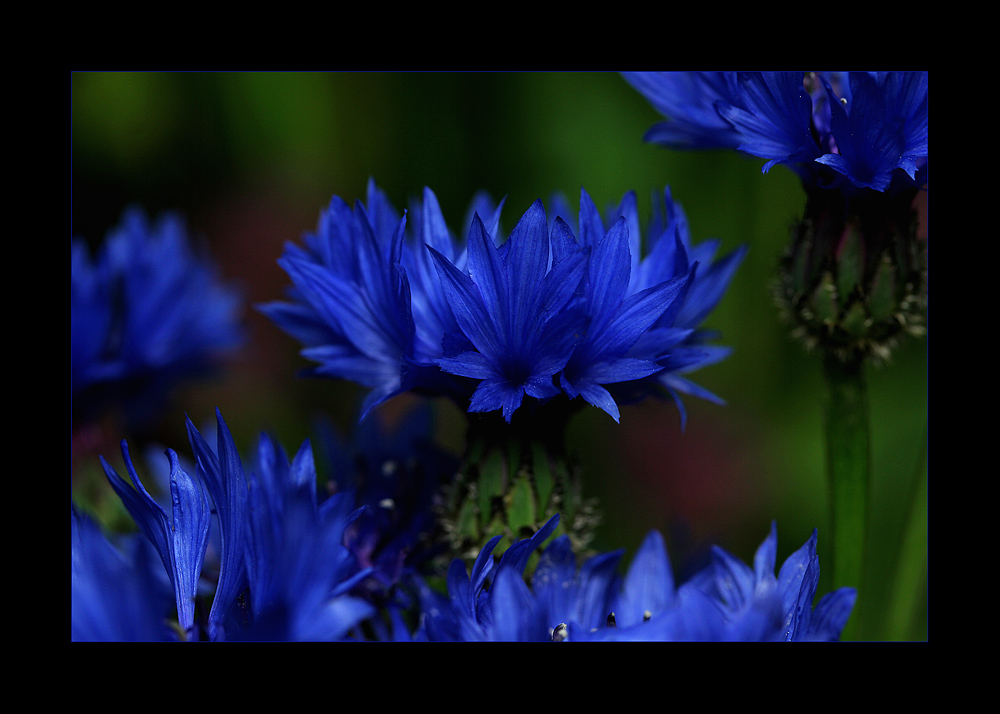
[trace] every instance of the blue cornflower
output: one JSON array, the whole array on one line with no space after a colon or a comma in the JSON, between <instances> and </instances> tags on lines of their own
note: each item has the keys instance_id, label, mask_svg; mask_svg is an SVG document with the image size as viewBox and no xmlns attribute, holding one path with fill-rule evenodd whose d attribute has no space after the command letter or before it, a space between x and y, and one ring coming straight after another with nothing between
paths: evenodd
<instances>
[{"instance_id":1,"label":"blue cornflower","mask_svg":"<svg viewBox=\"0 0 1000 714\"><path fill-rule=\"evenodd\" d=\"M197 467L193 476L169 449L171 502L169 515L148 493L136 473L124 441L122 451L134 488L125 483L102 458L108 480L162 561L174 598L177 628L183 639L236 640L341 640L374 612L374 606L349 593L373 573L371 568L358 568L357 559L344 543L346 531L359 514L350 494L338 494L318 503L315 467L308 441L291 462L281 448L265 435L259 440L253 471L247 476L226 423L217 411L217 445L214 450L188 420L187 427ZM81 523L74 512L73 566L74 586L74 636L83 639L159 639L165 615L155 580L144 561L126 562L95 535L92 525ZM217 576L203 570L213 513L220 533ZM113 592L131 598L116 609L100 603ZM203 595L211 595L212 607L198 619L195 603Z\"/></svg>"},{"instance_id":2,"label":"blue cornflower","mask_svg":"<svg viewBox=\"0 0 1000 714\"><path fill-rule=\"evenodd\" d=\"M307 440L290 461L282 447L265 433L259 437L250 470L244 469L222 416L218 414L218 446L214 453L188 420L188 431L204 481L214 485L213 498L218 505L219 523L223 535L220 571L208 624L214 639L243 640L334 640L344 638L359 622L373 614L373 607L348 593L371 572L357 567L357 561L344 544L344 533L358 514L349 495L336 496L319 503L316 471L310 444Z\"/></svg>"},{"instance_id":3,"label":"blue cornflower","mask_svg":"<svg viewBox=\"0 0 1000 714\"><path fill-rule=\"evenodd\" d=\"M167 389L177 378L199 372L242 342L244 336L238 319L242 300L238 291L220 281L216 267L205 257L192 251L183 221L177 214L166 213L152 224L138 207L125 210L120 225L110 232L94 257L83 240L75 237L71 244L71 378L75 410L84 413L111 397L124 400L137 415L150 413Z\"/></svg>"},{"instance_id":4,"label":"blue cornflower","mask_svg":"<svg viewBox=\"0 0 1000 714\"><path fill-rule=\"evenodd\" d=\"M662 536L653 530L643 542L623 579L615 573L623 551L597 554L578 567L567 536L553 539L541 553L529 584L523 574L529 556L548 538L557 521L556 517L531 538L516 542L496 563L491 554L500 538L495 536L478 555L470 576L461 560L454 561L449 571L447 596L424 587L421 622L416 639L447 641L767 641L837 640L853 606L856 594L850 587L826 595L813 610L818 572L814 536L784 563L775 578L776 527L757 552L753 569L717 548L714 562L677 588Z\"/></svg>"},{"instance_id":5,"label":"blue cornflower","mask_svg":"<svg viewBox=\"0 0 1000 714\"><path fill-rule=\"evenodd\" d=\"M797 172L808 200L781 266L777 294L784 318L793 323L795 333L811 349L819 347L843 360L866 359L884 361L903 334L922 334L926 317L926 245L919 233L918 202L926 198L927 168L928 73L923 71L885 72L683 72L625 73L625 78L671 120L652 128L645 138L675 148L729 148L766 159L763 172L780 163Z\"/></svg>"},{"instance_id":6,"label":"blue cornflower","mask_svg":"<svg viewBox=\"0 0 1000 714\"><path fill-rule=\"evenodd\" d=\"M499 233L500 204L478 195L467 221L467 241L459 241L447 228L436 198L430 189L401 216L372 181L368 185L368 207L358 202L352 210L336 196L321 218L319 232L306 235L303 246L289 244L280 262L292 278L291 300L263 304L260 309L306 346L301 354L319 363L309 374L352 380L370 389L361 408L362 419L381 402L404 391L451 398L470 412L499 412L508 423L527 397L541 403L560 396L579 397L620 419L615 394L631 399L651 391L688 392L718 400L680 375L724 356L721 348L709 346L699 323L718 302L742 257L742 250L713 262L717 241L692 246L682 214L666 193L668 216L651 228L649 255L642 257L634 197L631 193L606 225L584 191L579 216L557 216L549 226L541 200L532 204L507 238Z\"/></svg>"},{"instance_id":7,"label":"blue cornflower","mask_svg":"<svg viewBox=\"0 0 1000 714\"><path fill-rule=\"evenodd\" d=\"M689 580L687 585L699 590L721 606L727 620L737 620L758 609L762 600L777 597L780 603L779 639L786 641L832 641L838 639L852 611L857 595L855 588L843 587L824 595L813 608L819 577L819 562L816 550L817 533L815 529L807 542L784 561L776 577L777 525L772 522L770 532L756 551L752 568L719 547L714 547L712 563Z\"/></svg>"},{"instance_id":8,"label":"blue cornflower","mask_svg":"<svg viewBox=\"0 0 1000 714\"><path fill-rule=\"evenodd\" d=\"M778 163L788 165L798 173L808 189L838 187L850 191L868 189L883 192L894 186L920 186L926 182L927 156L927 72L625 72L624 77L670 120L652 127L645 139L675 148L730 148L767 159L763 171Z\"/></svg>"}]
</instances>

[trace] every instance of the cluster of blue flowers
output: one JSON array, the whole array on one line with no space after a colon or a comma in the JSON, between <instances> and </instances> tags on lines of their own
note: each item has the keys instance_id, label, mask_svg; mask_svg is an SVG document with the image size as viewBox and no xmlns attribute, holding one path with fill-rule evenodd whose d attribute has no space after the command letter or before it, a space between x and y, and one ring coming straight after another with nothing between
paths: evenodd
<instances>
[{"instance_id":1,"label":"cluster of blue flowers","mask_svg":"<svg viewBox=\"0 0 1000 714\"><path fill-rule=\"evenodd\" d=\"M331 467L331 482L321 484L310 439L291 458L274 438L262 433L250 458L242 458L220 411L209 439L188 419L189 458L169 448L143 480L123 439L121 449L127 480L102 456L101 469L138 531L112 535L72 503L72 639L184 641L307 640L482 641L837 641L858 596L855 588L841 587L815 602L819 577L816 533L778 568L776 523L749 564L716 547L707 566L678 583L661 534L651 531L623 575L621 551L598 553L579 564L570 536L557 534L558 514L496 555L502 536L489 538L470 567L441 537L441 490L460 468L459 460L432 445L423 411L392 434L383 432L376 408L402 392L451 399L469 414L496 413L499 426L557 399L575 409L590 404L620 422L620 405L651 396L672 397L685 419L681 394L722 402L686 375L730 354L702 324L722 298L746 252L746 246L718 257L719 241L693 242L683 211L666 188L654 198L654 216L642 222L633 192L602 212L582 189L577 209L561 196L531 204L508 233L500 226L503 204L479 194L457 232L450 230L432 190L400 213L371 179L365 201L351 206L336 195L301 244L288 243L279 262L292 281L286 297L257 308L302 345L310 376L351 381L367 389L353 440L325 428L317 444ZM646 139L673 147L736 149L795 169L808 189L889 193L926 184L927 73L712 72L624 74L669 120L652 128ZM240 300L205 257L193 254L180 219L170 214L152 225L139 210L129 210L93 260L81 239L72 242L72 392L74 417L86 421L111 398L152 409L165 389L241 344Z\"/></svg>"},{"instance_id":2,"label":"cluster of blue flowers","mask_svg":"<svg viewBox=\"0 0 1000 714\"><path fill-rule=\"evenodd\" d=\"M830 641L837 640L854 606L856 591L845 587L826 595L813 607L819 573L815 534L783 563L775 577L777 537L775 524L755 555L753 568L716 546L711 564L677 587L661 534L649 532L623 578L617 572L623 551L598 554L578 567L568 536L555 537L544 549L528 585L523 574L529 557L551 533L559 519L557 515L532 537L513 544L495 564L491 554L500 538L493 538L477 557L470 574L461 560L454 560L449 571L447 597L425 586L422 590L424 616L415 638L428 641Z\"/></svg>"},{"instance_id":3,"label":"cluster of blue flowers","mask_svg":"<svg viewBox=\"0 0 1000 714\"><path fill-rule=\"evenodd\" d=\"M623 551L598 554L577 567L568 535L550 539L560 517L556 516L531 537L512 544L495 563L492 555L501 537L495 535L480 552L469 574L463 560L454 558L446 575L447 594L429 586L411 553L425 531L396 527L425 512L426 504L414 500L401 518L381 519L381 510L408 506L383 500L357 507L357 488L320 496L312 450L307 441L291 460L269 436L261 434L252 466L244 468L224 419L217 413L217 438L214 450L189 420L187 425L194 461L186 466L175 451L167 449L169 501L157 502L141 480L124 441L122 454L132 487L102 458L105 474L141 532L120 537L114 545L91 519L72 508L72 636L74 640L235 641L327 641L353 639L408 641L836 641L857 597L853 588L840 588L813 605L819 576L815 534L775 572L777 537L775 524L758 550L752 568L717 547L709 565L677 587L661 534L653 530L646 538L623 579L616 571ZM410 468L390 475L399 484L419 482ZM542 547L529 587L524 576L529 557Z\"/></svg>"},{"instance_id":4,"label":"cluster of blue flowers","mask_svg":"<svg viewBox=\"0 0 1000 714\"><path fill-rule=\"evenodd\" d=\"M149 490L139 476L125 441L120 446L131 487L103 457L103 472L137 525L139 533L114 537L114 547L93 521L73 508L73 639L260 640L324 640L341 638L368 619L372 628L382 627L382 621L371 619L377 614L396 621L417 595L401 589L400 584L415 576L436 552L427 539L433 528L433 500L440 475L454 471L454 459L431 443L429 412L417 410L390 432L375 418L360 425L358 433L348 440L327 424L321 425L318 446L339 481L320 485L311 441L306 440L291 459L276 439L262 432L246 467L221 413L216 412L215 438L207 438L188 420L186 425L193 458L188 459L167 448L165 462L148 458L153 477ZM173 628L162 627L170 619L177 621Z\"/></svg>"}]
</instances>

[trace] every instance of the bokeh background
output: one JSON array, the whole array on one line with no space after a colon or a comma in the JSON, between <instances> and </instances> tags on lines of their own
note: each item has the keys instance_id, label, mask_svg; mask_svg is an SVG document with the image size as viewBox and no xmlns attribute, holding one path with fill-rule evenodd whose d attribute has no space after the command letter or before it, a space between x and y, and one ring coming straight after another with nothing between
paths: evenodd
<instances>
[{"instance_id":1,"label":"bokeh background","mask_svg":"<svg viewBox=\"0 0 1000 714\"><path fill-rule=\"evenodd\" d=\"M75 466L74 496L113 523L114 508L94 470L97 452L118 463L118 440L162 443L187 453L184 413L198 424L211 419L218 406L243 450L266 428L291 451L312 433L314 417L327 414L345 433L351 431L360 392L354 385L301 379L299 346L251 306L280 297L289 281L276 262L285 244L312 229L332 195L363 200L371 176L401 209L427 185L436 192L449 225L457 227L477 189L507 198L503 219L508 230L533 201L562 191L575 206L583 186L600 206L617 203L625 191L636 190L642 215L649 216L652 195L668 184L687 213L694 241L720 238L725 252L747 242L751 250L723 300L707 322L734 351L726 361L697 372L696 381L727 400L725 407L689 398L685 431L673 404L647 402L623 408L620 425L596 409L585 410L571 425L570 442L584 465L585 493L599 500L603 518L595 546L601 549L625 548L628 560L649 528L664 531L677 567L713 542L749 562L774 519L778 524L780 562L818 529L822 566L829 523L821 439L822 382L819 362L789 337L770 294L775 267L805 200L795 175L781 167L762 175L762 161L727 152L677 152L642 142L644 132L662 118L617 73L289 73L75 72L71 74L72 142L72 231L96 246L130 203L150 211L180 210L194 236L207 243L225 278L243 286L249 343L215 378L184 385L174 394L160 421L139 433L113 421L94 431ZM927 424L927 340L909 340L886 367L869 371L874 469L871 550L860 631L872 639L880 636L892 574ZM434 402L437 436L444 448L461 453L463 416L448 402ZM384 406L378 416L391 423L421 401L405 395ZM927 637L923 611L905 637ZM923 574L911 587L927 592Z\"/></svg>"}]
</instances>

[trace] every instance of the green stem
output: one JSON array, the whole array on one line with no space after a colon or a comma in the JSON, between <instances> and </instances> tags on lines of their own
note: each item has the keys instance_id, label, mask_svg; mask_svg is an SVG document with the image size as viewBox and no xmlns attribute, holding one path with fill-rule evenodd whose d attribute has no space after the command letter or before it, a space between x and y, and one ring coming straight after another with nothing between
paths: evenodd
<instances>
[{"instance_id":1,"label":"green stem","mask_svg":"<svg viewBox=\"0 0 1000 714\"><path fill-rule=\"evenodd\" d=\"M927 437L926 431L917 467L914 489L910 501L910 508L897 561L897 568L892 588L885 626L885 639L893 641L914 639L912 630L926 585L927 539L927 466L926 459Z\"/></svg>"},{"instance_id":2,"label":"green stem","mask_svg":"<svg viewBox=\"0 0 1000 714\"><path fill-rule=\"evenodd\" d=\"M860 355L844 360L829 352L824 358L824 371L827 387L824 421L826 445L826 462L832 509L833 587L851 586L858 589L858 601L844 634L844 639L849 639L857 630L861 602L865 599L861 587L865 548L871 464L869 409L867 387L864 371L864 360Z\"/></svg>"}]
</instances>

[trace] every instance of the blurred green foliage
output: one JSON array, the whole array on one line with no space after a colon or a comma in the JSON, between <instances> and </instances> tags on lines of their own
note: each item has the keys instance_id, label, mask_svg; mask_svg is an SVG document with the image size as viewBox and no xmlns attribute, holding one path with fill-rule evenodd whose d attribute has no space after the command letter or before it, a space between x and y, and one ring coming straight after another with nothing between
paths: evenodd
<instances>
[{"instance_id":1,"label":"blurred green foliage","mask_svg":"<svg viewBox=\"0 0 1000 714\"><path fill-rule=\"evenodd\" d=\"M642 142L643 133L661 117L617 73L345 73L307 72L213 73L79 72L72 75L72 223L74 232L96 245L129 203L184 212L194 233L208 242L226 277L243 283L250 303L279 298L287 281L276 264L283 244L314 228L320 211L335 193L349 202L363 198L368 177L374 177L399 209L429 185L453 228L462 219L475 190L507 198L503 219L509 229L534 200L562 192L575 204L583 186L600 206L617 202L626 191L636 190L641 212L648 217L653 194L669 184L688 215L694 241L720 238L725 252L745 242L751 249L723 302L707 322L734 351L727 360L698 372L695 380L727 400L726 407L689 399L685 432L673 405L646 403L623 408L620 426L595 408L575 418L570 439L585 466L586 495L599 497L605 517L596 546L626 549L629 558L650 527L666 533L675 562L713 542L749 561L773 519L778 521L780 562L818 528L822 566L827 515L820 422L822 387L819 362L789 338L770 295L775 266L805 201L796 176L780 167L762 175L759 161L727 152L676 152ZM219 379L181 389L157 432L106 434L103 454L115 463L120 438L147 439L184 451L183 413L201 424L219 407L243 448L263 429L272 429L290 450L308 436L313 414L326 411L348 432L358 391L346 384L308 382L295 376L304 363L293 341L248 307L252 341L240 359ZM868 592L862 636L878 638L927 420L927 343L913 340L900 349L890 365L870 372L874 474ZM444 403L438 405L441 442L457 451L462 445L462 416ZM918 617L906 638L926 638L926 624ZM386 408L387 415L414 402L405 396ZM908 589L925 593L925 573ZM96 474L96 458L80 469Z\"/></svg>"}]
</instances>

